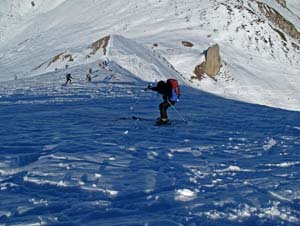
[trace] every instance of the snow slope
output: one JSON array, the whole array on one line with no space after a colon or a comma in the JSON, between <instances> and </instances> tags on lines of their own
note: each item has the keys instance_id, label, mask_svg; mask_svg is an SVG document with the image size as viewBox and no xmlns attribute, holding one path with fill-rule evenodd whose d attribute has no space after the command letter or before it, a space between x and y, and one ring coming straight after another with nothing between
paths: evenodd
<instances>
[{"instance_id":1,"label":"snow slope","mask_svg":"<svg viewBox=\"0 0 300 226\"><path fill-rule=\"evenodd\" d=\"M85 48L79 48L66 51L59 54L53 58L49 59L33 69L30 74L33 75L37 75L57 70L62 70L76 66L85 65L90 63L94 63L93 68L99 68L105 62L111 67L112 62L120 68L134 75L142 80L149 81L155 81L172 77L182 80L183 78L160 54L135 41L131 40L119 35L114 35L110 36L107 36L93 43Z\"/></svg>"},{"instance_id":2,"label":"snow slope","mask_svg":"<svg viewBox=\"0 0 300 226\"><path fill-rule=\"evenodd\" d=\"M18 78L34 76L33 69L44 62L63 52L81 51L95 41L109 35L120 35L126 39L138 43L150 51L154 51L169 62L182 76L184 80L194 87L228 98L293 110L300 110L300 104L297 98L300 92L299 79L299 59L300 50L295 47L299 45L299 40L295 40L287 35L284 43L280 34L273 29L280 29L266 18L259 9L256 1L251 1L187 0L183 1L125 0L112 2L107 0L69 1L58 0L49 2L35 1L37 6L28 6L30 2L15 2L19 7L14 15L22 16L15 28L8 32L3 33L0 46L0 63L3 73L0 79L3 81ZM223 66L216 82L207 78L200 81L191 80L195 66L200 63L205 49L216 42L220 45ZM142 67L135 66L131 72L147 80L159 77L165 72L157 73L161 68L156 64L147 75L143 67L150 67L142 54L132 53L135 51L120 45L119 53L130 54L128 59L124 58L119 64L132 65L138 62L143 63ZM292 7L297 3L291 0L287 2L294 11L282 7L274 0L262 1L274 8L294 24L299 29L300 20L296 8ZM191 42L195 45L190 49L182 45L182 40ZM80 64L85 64L87 60L81 60ZM10 1L3 1L7 5ZM161 78L171 76L167 74Z\"/></svg>"},{"instance_id":3,"label":"snow slope","mask_svg":"<svg viewBox=\"0 0 300 226\"><path fill-rule=\"evenodd\" d=\"M182 0L123 0L119 1L97 0L34 1L35 7L28 1L14 1L0 1L1 18L0 59L0 191L0 225L83 225L128 226L147 225L151 226L196 225L232 226L275 225L298 226L300 222L299 190L300 182L300 114L296 111L290 111L225 99L221 96L244 101L295 110L299 110L299 52L291 46L298 41L288 37L284 46L281 38L269 22L255 23L265 19L253 1ZM182 96L176 105L168 110L170 125L157 127L154 122L159 113L160 96L153 92L144 90L150 81L163 79L174 77L180 81ZM190 79L194 66L198 64L208 46L216 42L220 44L223 63L217 82L209 78L198 81ZM289 11L280 7L275 1L265 1L297 23L296 7ZM70 85L65 85L65 76L71 72L74 82ZM190 49L182 45L182 40L191 42L195 45ZM86 74L92 69L92 82L86 82ZM216 96L199 90L204 90L220 95ZM287 5L298 3L290 0Z\"/></svg>"},{"instance_id":4,"label":"snow slope","mask_svg":"<svg viewBox=\"0 0 300 226\"><path fill-rule=\"evenodd\" d=\"M0 70L0 225L85 225L168 226L179 225L266 226L275 225L298 226L300 217L299 204L300 168L300 114L296 111L290 111L225 99L219 96L299 111L299 52L291 47L294 40L288 37L284 47L281 39L268 23L256 23L257 17L263 17L254 1L170 0L123 0L119 1L97 0L76 0L34 1L34 7L30 1L0 1ZM162 99L153 92L143 90L150 81L164 79L174 77L180 80L182 95L180 102L168 110L170 125L157 127L154 122L159 113L158 106ZM198 64L208 46L217 42L221 47L223 66L216 82L209 78L200 81L190 80L194 66ZM283 8L274 1L265 1L298 25L297 6L289 10ZM69 72L74 77L72 85L65 85L65 76ZM86 82L86 73L92 68L92 82ZM195 45L190 49L182 45L182 40L191 42ZM297 5L296 1L288 0L288 6ZM199 89L221 95L215 96ZM107 67L100 65L108 61Z\"/></svg>"},{"instance_id":5,"label":"snow slope","mask_svg":"<svg viewBox=\"0 0 300 226\"><path fill-rule=\"evenodd\" d=\"M300 214L299 210L300 162L299 150L300 116L298 112L292 112L227 100L182 85L182 100L168 111L171 124L167 126L154 126L154 120L158 114L158 108L161 98L153 92L143 90L147 84L129 73L122 77L124 71L112 63L113 72L105 69L94 71L92 84L87 82L82 74L95 65L91 64L76 66L70 69L74 78L72 85L63 86L66 71L62 70L21 80L2 82L0 86L0 123L5 126L0 126L0 225L120 225L124 226L143 225L217 225L228 226L279 225L294 226L299 225ZM133 120L132 116L140 117L140 120ZM182 116L189 124L184 123Z\"/></svg>"},{"instance_id":6,"label":"snow slope","mask_svg":"<svg viewBox=\"0 0 300 226\"><path fill-rule=\"evenodd\" d=\"M288 0L286 1L287 3L287 8L295 14L299 19L300 11L300 6L298 1L296 0Z\"/></svg>"},{"instance_id":7,"label":"snow slope","mask_svg":"<svg viewBox=\"0 0 300 226\"><path fill-rule=\"evenodd\" d=\"M56 7L65 0L6 0L2 0L0 3L0 41L2 42L5 40L9 41L15 34L16 32L19 33L25 29L28 25L27 21L35 18L35 16L52 10L56 8Z\"/></svg>"}]
</instances>

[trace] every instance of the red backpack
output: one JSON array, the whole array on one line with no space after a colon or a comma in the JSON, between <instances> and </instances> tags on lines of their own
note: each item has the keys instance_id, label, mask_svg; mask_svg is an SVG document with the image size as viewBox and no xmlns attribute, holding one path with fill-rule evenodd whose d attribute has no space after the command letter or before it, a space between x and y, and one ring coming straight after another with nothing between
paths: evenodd
<instances>
[{"instance_id":1,"label":"red backpack","mask_svg":"<svg viewBox=\"0 0 300 226\"><path fill-rule=\"evenodd\" d=\"M177 96L177 98L179 98L181 94L180 92L180 88L177 80L172 78L170 79L168 79L167 82L172 87L175 92Z\"/></svg>"}]
</instances>

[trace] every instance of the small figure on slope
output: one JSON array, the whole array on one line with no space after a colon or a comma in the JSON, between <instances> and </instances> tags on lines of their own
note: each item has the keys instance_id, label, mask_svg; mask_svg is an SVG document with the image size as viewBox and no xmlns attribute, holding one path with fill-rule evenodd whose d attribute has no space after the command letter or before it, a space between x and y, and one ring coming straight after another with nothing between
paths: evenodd
<instances>
[{"instance_id":1,"label":"small figure on slope","mask_svg":"<svg viewBox=\"0 0 300 226\"><path fill-rule=\"evenodd\" d=\"M73 79L73 76L72 78L71 73L68 73L66 76L66 81L65 85L70 84L72 83L71 79Z\"/></svg>"},{"instance_id":2,"label":"small figure on slope","mask_svg":"<svg viewBox=\"0 0 300 226\"><path fill-rule=\"evenodd\" d=\"M105 59L104 61L100 61L99 63L99 67L102 69L104 69L108 71L112 71L109 67L109 59Z\"/></svg>"},{"instance_id":3,"label":"small figure on slope","mask_svg":"<svg viewBox=\"0 0 300 226\"><path fill-rule=\"evenodd\" d=\"M153 87L152 85L147 86L149 87L147 88L157 92L162 95L163 101L159 106L160 112L160 117L158 121L159 124L165 124L168 122L167 109L178 101L179 101L180 91L179 84L178 86L178 81L175 79L169 79L165 82L163 81L159 81L156 86L157 87Z\"/></svg>"},{"instance_id":4,"label":"small figure on slope","mask_svg":"<svg viewBox=\"0 0 300 226\"><path fill-rule=\"evenodd\" d=\"M89 83L90 82L92 81L92 77L93 71L92 73L92 68L89 68L89 71L87 75L86 74L86 79Z\"/></svg>"}]
</instances>

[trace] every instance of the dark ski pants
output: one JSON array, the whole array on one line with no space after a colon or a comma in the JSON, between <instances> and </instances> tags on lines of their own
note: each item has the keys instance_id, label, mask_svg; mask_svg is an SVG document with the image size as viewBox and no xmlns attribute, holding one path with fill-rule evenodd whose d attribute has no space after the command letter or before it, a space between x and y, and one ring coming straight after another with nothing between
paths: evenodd
<instances>
[{"instance_id":1,"label":"dark ski pants","mask_svg":"<svg viewBox=\"0 0 300 226\"><path fill-rule=\"evenodd\" d=\"M167 110L170 106L175 104L177 102L173 101L166 101L162 102L159 106L161 118L162 120L163 118L166 119L168 118L167 114Z\"/></svg>"},{"instance_id":2,"label":"dark ski pants","mask_svg":"<svg viewBox=\"0 0 300 226\"><path fill-rule=\"evenodd\" d=\"M67 85L68 83L71 84L71 79L67 79L65 84Z\"/></svg>"}]
</instances>

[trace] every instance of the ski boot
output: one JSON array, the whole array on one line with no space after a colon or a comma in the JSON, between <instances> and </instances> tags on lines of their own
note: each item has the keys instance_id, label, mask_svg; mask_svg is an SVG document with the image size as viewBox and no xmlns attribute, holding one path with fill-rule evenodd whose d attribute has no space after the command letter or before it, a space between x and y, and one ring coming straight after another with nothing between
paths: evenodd
<instances>
[{"instance_id":1,"label":"ski boot","mask_svg":"<svg viewBox=\"0 0 300 226\"><path fill-rule=\"evenodd\" d=\"M157 125L164 125L168 123L168 119L166 118L158 118L156 122Z\"/></svg>"}]
</instances>

